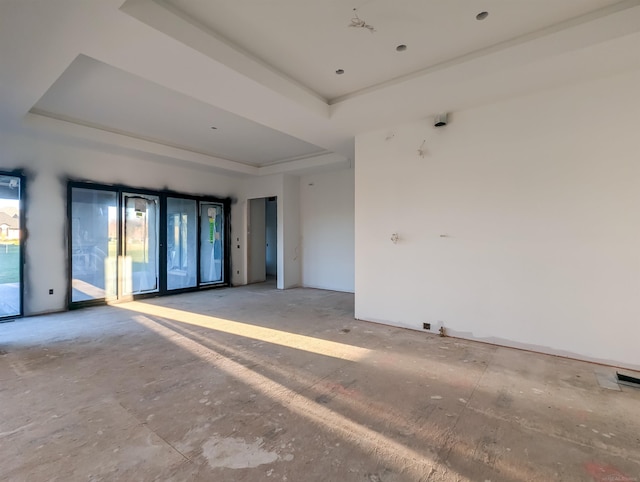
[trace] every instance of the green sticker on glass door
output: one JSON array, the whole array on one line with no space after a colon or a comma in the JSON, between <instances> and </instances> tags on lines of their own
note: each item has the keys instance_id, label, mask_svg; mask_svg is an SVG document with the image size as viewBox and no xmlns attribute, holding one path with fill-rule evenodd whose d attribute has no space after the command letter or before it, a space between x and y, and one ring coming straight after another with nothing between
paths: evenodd
<instances>
[{"instance_id":1,"label":"green sticker on glass door","mask_svg":"<svg viewBox=\"0 0 640 482\"><path fill-rule=\"evenodd\" d=\"M210 244L214 244L215 232L215 218L216 212L215 208L209 208L208 210L209 224L209 240Z\"/></svg>"}]
</instances>

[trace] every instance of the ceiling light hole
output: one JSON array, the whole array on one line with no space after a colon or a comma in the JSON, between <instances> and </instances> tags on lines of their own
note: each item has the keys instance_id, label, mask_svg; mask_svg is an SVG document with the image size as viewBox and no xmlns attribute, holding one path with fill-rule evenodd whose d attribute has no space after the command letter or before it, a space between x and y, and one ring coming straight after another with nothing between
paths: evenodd
<instances>
[{"instance_id":1,"label":"ceiling light hole","mask_svg":"<svg viewBox=\"0 0 640 482\"><path fill-rule=\"evenodd\" d=\"M396 47L396 51L401 52L405 51L407 50L407 46L405 44L401 44Z\"/></svg>"},{"instance_id":2,"label":"ceiling light hole","mask_svg":"<svg viewBox=\"0 0 640 482\"><path fill-rule=\"evenodd\" d=\"M334 72L338 75L340 75L344 74L345 71L342 69L338 69Z\"/></svg>"},{"instance_id":3,"label":"ceiling light hole","mask_svg":"<svg viewBox=\"0 0 640 482\"><path fill-rule=\"evenodd\" d=\"M482 11L476 15L476 19L480 21L485 19L488 17L489 13L486 11Z\"/></svg>"}]
</instances>

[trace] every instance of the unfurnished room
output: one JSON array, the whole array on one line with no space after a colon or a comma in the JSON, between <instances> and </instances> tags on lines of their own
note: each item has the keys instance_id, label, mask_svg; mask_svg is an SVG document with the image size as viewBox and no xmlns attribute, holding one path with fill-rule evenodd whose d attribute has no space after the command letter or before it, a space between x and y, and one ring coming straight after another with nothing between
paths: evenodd
<instances>
[{"instance_id":1,"label":"unfurnished room","mask_svg":"<svg viewBox=\"0 0 640 482\"><path fill-rule=\"evenodd\" d=\"M640 473L640 0L325 0L0 0L0 481L333 481L337 482L534 481L639 482Z\"/></svg>"}]
</instances>

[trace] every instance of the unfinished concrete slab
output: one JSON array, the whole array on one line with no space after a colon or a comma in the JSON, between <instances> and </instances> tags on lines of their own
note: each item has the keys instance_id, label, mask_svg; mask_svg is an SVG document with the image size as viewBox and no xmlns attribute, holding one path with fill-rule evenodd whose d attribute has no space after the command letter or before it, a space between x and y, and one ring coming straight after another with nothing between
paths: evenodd
<instances>
[{"instance_id":1,"label":"unfinished concrete slab","mask_svg":"<svg viewBox=\"0 0 640 482\"><path fill-rule=\"evenodd\" d=\"M594 373L616 373L613 368L354 320L352 294L306 289L279 291L267 284L159 298L27 319L0 325L0 479L15 481L157 480L180 481L460 481L640 481L640 390L622 386L619 392L602 387Z\"/></svg>"}]
</instances>

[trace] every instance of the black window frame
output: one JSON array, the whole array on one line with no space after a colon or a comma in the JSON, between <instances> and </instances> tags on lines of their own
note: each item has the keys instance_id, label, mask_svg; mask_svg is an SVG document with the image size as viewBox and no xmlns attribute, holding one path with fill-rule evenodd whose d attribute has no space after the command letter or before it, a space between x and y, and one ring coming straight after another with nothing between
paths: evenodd
<instances>
[{"instance_id":1,"label":"black window frame","mask_svg":"<svg viewBox=\"0 0 640 482\"><path fill-rule=\"evenodd\" d=\"M201 195L185 193L168 189L158 190L137 187L121 184L107 184L81 180L68 179L67 184L67 285L67 305L69 309L75 309L112 303L185 293L231 286L231 252L230 248L231 228L231 218L230 213L231 199L212 195ZM118 217L117 222L117 257L122 256L123 225L122 220L122 197L123 193L158 196L159 200L159 265L159 289L154 292L137 294L121 299L118 286L118 299L111 301L104 299L97 299L72 302L72 193L74 188L89 189L112 192L116 192ZM198 222L196 263L197 275L197 284L193 287L182 288L167 290L167 201L169 197L179 199L195 200L197 204L198 220L200 215L200 202L221 204L223 209L223 281L201 285L200 278L200 222Z\"/></svg>"},{"instance_id":2,"label":"black window frame","mask_svg":"<svg viewBox=\"0 0 640 482\"><path fill-rule=\"evenodd\" d=\"M26 175L22 169L16 169L12 170L0 170L0 175L18 178L20 182L19 199L19 248L19 298L20 308L18 314L0 316L0 322L5 322L14 319L24 317L25 310L24 306L25 276L25 255L27 240L26 218L25 215L27 198L26 179Z\"/></svg>"}]
</instances>

